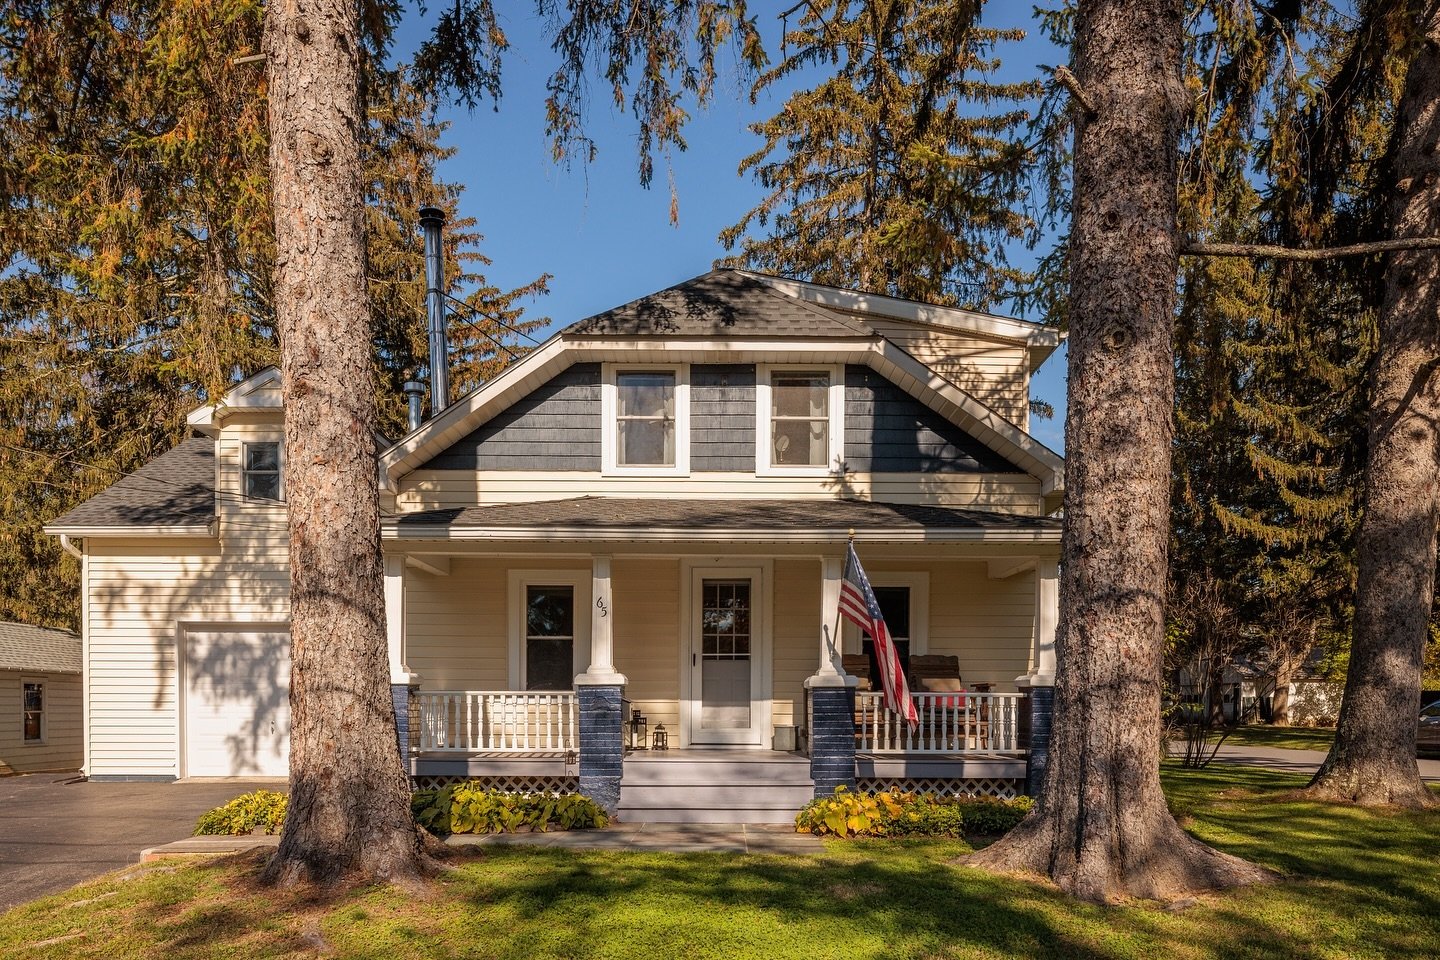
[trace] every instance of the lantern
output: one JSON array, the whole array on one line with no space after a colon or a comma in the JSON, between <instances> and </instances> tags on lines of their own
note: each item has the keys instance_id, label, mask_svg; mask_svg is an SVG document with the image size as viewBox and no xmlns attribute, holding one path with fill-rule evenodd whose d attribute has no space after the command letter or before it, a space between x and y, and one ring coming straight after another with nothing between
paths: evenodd
<instances>
[{"instance_id":1,"label":"lantern","mask_svg":"<svg viewBox=\"0 0 1440 960\"><path fill-rule=\"evenodd\" d=\"M653 750L668 750L668 735L663 723L659 723L656 727L653 736Z\"/></svg>"},{"instance_id":2,"label":"lantern","mask_svg":"<svg viewBox=\"0 0 1440 960\"><path fill-rule=\"evenodd\" d=\"M648 723L647 719L638 708L634 708L630 721L630 745L633 750L645 750L647 746L647 733Z\"/></svg>"}]
</instances>

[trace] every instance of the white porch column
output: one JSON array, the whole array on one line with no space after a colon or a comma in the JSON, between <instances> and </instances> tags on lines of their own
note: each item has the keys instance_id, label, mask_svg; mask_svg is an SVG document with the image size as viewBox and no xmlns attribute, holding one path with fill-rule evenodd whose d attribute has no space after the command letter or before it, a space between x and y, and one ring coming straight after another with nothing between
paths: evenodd
<instances>
[{"instance_id":1,"label":"white porch column","mask_svg":"<svg viewBox=\"0 0 1440 960\"><path fill-rule=\"evenodd\" d=\"M386 624L391 685L412 685L420 679L406 668L404 584L405 560L404 555L386 555L384 559L384 587Z\"/></svg>"},{"instance_id":2,"label":"white porch column","mask_svg":"<svg viewBox=\"0 0 1440 960\"><path fill-rule=\"evenodd\" d=\"M1054 686L1056 663L1055 644L1058 616L1059 562L1054 559L1040 559L1036 567L1035 611L1031 674L1016 680L1023 680L1031 686Z\"/></svg>"},{"instance_id":3,"label":"white porch column","mask_svg":"<svg viewBox=\"0 0 1440 960\"><path fill-rule=\"evenodd\" d=\"M806 688L825 687L855 687L858 683L857 678L846 674L843 667L843 645L838 610L844 562L842 557L822 557L821 562L822 584L821 596L819 664L816 673L805 681Z\"/></svg>"},{"instance_id":4,"label":"white porch column","mask_svg":"<svg viewBox=\"0 0 1440 960\"><path fill-rule=\"evenodd\" d=\"M607 555L592 556L591 627L590 643L591 647L590 664L587 670L575 678L576 685L609 685L624 686L627 681L625 676L617 672L613 663L613 613L611 587L611 557Z\"/></svg>"}]
</instances>

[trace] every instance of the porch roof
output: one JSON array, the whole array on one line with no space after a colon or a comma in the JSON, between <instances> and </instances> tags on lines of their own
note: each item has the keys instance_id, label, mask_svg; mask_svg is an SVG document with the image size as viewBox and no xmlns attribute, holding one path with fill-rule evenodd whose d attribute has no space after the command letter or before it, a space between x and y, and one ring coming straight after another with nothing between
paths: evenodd
<instances>
[{"instance_id":1,"label":"porch roof","mask_svg":"<svg viewBox=\"0 0 1440 960\"><path fill-rule=\"evenodd\" d=\"M577 498L432 510L394 516L383 521L387 539L513 540L728 541L842 542L852 530L874 537L902 541L1000 541L1038 543L1058 542L1062 523L1056 518L1014 515L936 506L839 499L828 500L623 498L587 496Z\"/></svg>"}]
</instances>

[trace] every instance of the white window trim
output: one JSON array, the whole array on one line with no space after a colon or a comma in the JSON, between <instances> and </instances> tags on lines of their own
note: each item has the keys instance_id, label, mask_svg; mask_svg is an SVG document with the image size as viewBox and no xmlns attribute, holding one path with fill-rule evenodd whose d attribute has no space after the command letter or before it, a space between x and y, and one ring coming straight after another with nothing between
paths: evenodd
<instances>
[{"instance_id":1,"label":"white window trim","mask_svg":"<svg viewBox=\"0 0 1440 960\"><path fill-rule=\"evenodd\" d=\"M923 571L901 571L893 572L879 571L869 575L872 587L908 587L910 591L910 655L923 655L928 653L930 594L930 573ZM844 621L842 642L844 653L857 655L863 652L861 633L859 629L848 621Z\"/></svg>"},{"instance_id":2,"label":"white window trim","mask_svg":"<svg viewBox=\"0 0 1440 960\"><path fill-rule=\"evenodd\" d=\"M47 744L48 737L49 694L47 678L21 676L20 681L20 739L22 746L42 746ZM41 689L40 737L34 740L24 739L24 721L26 712L25 701L25 688L27 684L39 685Z\"/></svg>"},{"instance_id":3,"label":"white window trim","mask_svg":"<svg viewBox=\"0 0 1440 960\"><path fill-rule=\"evenodd\" d=\"M254 439L240 441L239 464L239 494L246 503L272 504L285 502L285 450L283 441L276 439ZM277 498L273 500L261 497L250 497L246 491L246 473L263 472L246 470L248 448L253 445L272 443L276 445L277 479Z\"/></svg>"},{"instance_id":4,"label":"white window trim","mask_svg":"<svg viewBox=\"0 0 1440 960\"><path fill-rule=\"evenodd\" d=\"M574 643L572 663L575 675L585 672L590 666L591 646L592 571L569 568L553 570L535 569L511 569L508 575L508 684L511 690L522 691L526 689L525 623L526 591L529 586L571 586L574 590Z\"/></svg>"},{"instance_id":5,"label":"white window trim","mask_svg":"<svg viewBox=\"0 0 1440 960\"><path fill-rule=\"evenodd\" d=\"M844 473L844 417L845 397L844 366L835 364L757 364L756 417L757 476L830 476ZM827 464L820 466L782 466L771 464L772 437L771 432L771 412L773 403L771 381L774 372L823 371L830 375L828 402L829 422L829 447Z\"/></svg>"},{"instance_id":6,"label":"white window trim","mask_svg":"<svg viewBox=\"0 0 1440 960\"><path fill-rule=\"evenodd\" d=\"M690 472L690 400L688 364L604 363L602 367L601 400L602 424L602 475L646 477L688 476ZM649 371L674 373L675 378L675 463L671 465L626 466L618 464L618 426L617 422L618 394L616 375L620 372L644 372Z\"/></svg>"}]
</instances>

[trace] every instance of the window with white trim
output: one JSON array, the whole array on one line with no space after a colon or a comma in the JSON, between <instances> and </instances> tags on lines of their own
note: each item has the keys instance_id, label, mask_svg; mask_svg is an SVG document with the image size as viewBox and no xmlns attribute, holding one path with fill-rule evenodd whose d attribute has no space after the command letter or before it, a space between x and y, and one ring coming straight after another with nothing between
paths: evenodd
<instances>
[{"instance_id":1,"label":"window with white trim","mask_svg":"<svg viewBox=\"0 0 1440 960\"><path fill-rule=\"evenodd\" d=\"M908 656L928 654L929 596L929 574L922 571L875 571L870 574L870 581L889 631L908 672ZM843 646L846 653L868 655L872 662L872 676L878 676L871 637L847 621L844 627Z\"/></svg>"},{"instance_id":2,"label":"window with white trim","mask_svg":"<svg viewBox=\"0 0 1440 960\"><path fill-rule=\"evenodd\" d=\"M550 691L571 689L576 675L585 671L590 663L591 623L591 572L571 569L537 570L513 570L509 571L509 687L515 690Z\"/></svg>"},{"instance_id":3,"label":"window with white trim","mask_svg":"<svg viewBox=\"0 0 1440 960\"><path fill-rule=\"evenodd\" d=\"M242 493L246 499L279 501L283 499L280 443L273 441L247 442L242 445Z\"/></svg>"},{"instance_id":4,"label":"window with white trim","mask_svg":"<svg viewBox=\"0 0 1440 960\"><path fill-rule=\"evenodd\" d=\"M575 675L573 667L575 644L575 589L573 585L563 584L544 585L532 584L525 587L524 636L524 666L525 690L569 690Z\"/></svg>"},{"instance_id":5,"label":"window with white trim","mask_svg":"<svg viewBox=\"0 0 1440 960\"><path fill-rule=\"evenodd\" d=\"M844 471L844 394L843 367L787 367L762 365L757 372L757 469L759 473L773 475L819 475Z\"/></svg>"},{"instance_id":6,"label":"window with white trim","mask_svg":"<svg viewBox=\"0 0 1440 960\"><path fill-rule=\"evenodd\" d=\"M45 725L45 700L44 683L39 681L22 681L22 712L23 742L28 743L39 743L44 741Z\"/></svg>"},{"instance_id":7,"label":"window with white trim","mask_svg":"<svg viewBox=\"0 0 1440 960\"><path fill-rule=\"evenodd\" d=\"M682 365L660 366L629 366L607 365L602 386L602 411L604 423L602 462L606 473L645 475L685 475L689 469L689 398L687 369Z\"/></svg>"}]
</instances>

